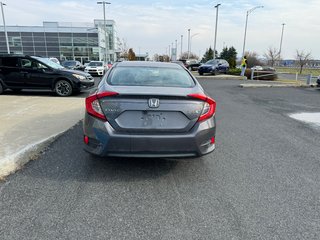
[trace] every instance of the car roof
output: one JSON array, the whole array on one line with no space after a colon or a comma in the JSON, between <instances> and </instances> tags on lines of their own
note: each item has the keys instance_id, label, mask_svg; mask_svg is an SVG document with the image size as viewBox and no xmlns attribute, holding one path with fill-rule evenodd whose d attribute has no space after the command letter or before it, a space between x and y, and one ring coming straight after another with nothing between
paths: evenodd
<instances>
[{"instance_id":1,"label":"car roof","mask_svg":"<svg viewBox=\"0 0 320 240\"><path fill-rule=\"evenodd\" d=\"M118 62L116 65L116 67L139 67L137 66L144 67L157 67L170 68L174 68L181 69L181 68L178 64L174 63L166 62L160 62L142 61L124 61L122 62Z\"/></svg>"}]
</instances>

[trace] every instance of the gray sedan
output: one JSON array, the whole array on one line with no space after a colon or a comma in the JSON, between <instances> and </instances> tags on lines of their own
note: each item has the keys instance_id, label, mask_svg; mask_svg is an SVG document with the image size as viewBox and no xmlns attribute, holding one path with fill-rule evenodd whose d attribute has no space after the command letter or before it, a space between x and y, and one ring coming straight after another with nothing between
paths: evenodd
<instances>
[{"instance_id":1,"label":"gray sedan","mask_svg":"<svg viewBox=\"0 0 320 240\"><path fill-rule=\"evenodd\" d=\"M85 150L93 154L101 156L144 157L195 157L210 153L215 149L215 114L216 102L206 94L198 82L185 68L173 63L139 62L121 62L114 65L105 75L98 86L98 90L86 98L86 111L83 125Z\"/></svg>"}]
</instances>

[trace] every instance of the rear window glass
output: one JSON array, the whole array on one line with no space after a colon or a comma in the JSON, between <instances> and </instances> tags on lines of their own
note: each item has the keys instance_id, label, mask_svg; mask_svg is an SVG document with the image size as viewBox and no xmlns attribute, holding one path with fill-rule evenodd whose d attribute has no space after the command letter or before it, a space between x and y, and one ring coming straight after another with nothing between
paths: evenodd
<instances>
[{"instance_id":1,"label":"rear window glass","mask_svg":"<svg viewBox=\"0 0 320 240\"><path fill-rule=\"evenodd\" d=\"M90 66L103 66L103 63L101 62L91 62L87 65Z\"/></svg>"},{"instance_id":2,"label":"rear window glass","mask_svg":"<svg viewBox=\"0 0 320 240\"><path fill-rule=\"evenodd\" d=\"M108 77L107 81L110 85L131 86L148 86L171 87L186 87L184 88L192 87L195 85L194 81L190 75L186 71L181 68L177 68L149 67L121 67L121 66L113 69L111 73Z\"/></svg>"},{"instance_id":3,"label":"rear window glass","mask_svg":"<svg viewBox=\"0 0 320 240\"><path fill-rule=\"evenodd\" d=\"M4 58L0 58L0 64L1 66L10 67L18 67L18 58L14 57L2 57Z\"/></svg>"}]
</instances>

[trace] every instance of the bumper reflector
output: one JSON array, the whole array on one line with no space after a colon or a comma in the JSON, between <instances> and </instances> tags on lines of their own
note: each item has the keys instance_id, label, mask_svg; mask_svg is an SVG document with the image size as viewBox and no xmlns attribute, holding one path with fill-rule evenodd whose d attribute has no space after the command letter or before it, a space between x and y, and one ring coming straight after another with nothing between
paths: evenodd
<instances>
[{"instance_id":1,"label":"bumper reflector","mask_svg":"<svg viewBox=\"0 0 320 240\"><path fill-rule=\"evenodd\" d=\"M89 141L89 137L88 136L84 136L84 143L88 145Z\"/></svg>"},{"instance_id":2,"label":"bumper reflector","mask_svg":"<svg viewBox=\"0 0 320 240\"><path fill-rule=\"evenodd\" d=\"M210 142L211 144L215 144L215 137L212 137Z\"/></svg>"}]
</instances>

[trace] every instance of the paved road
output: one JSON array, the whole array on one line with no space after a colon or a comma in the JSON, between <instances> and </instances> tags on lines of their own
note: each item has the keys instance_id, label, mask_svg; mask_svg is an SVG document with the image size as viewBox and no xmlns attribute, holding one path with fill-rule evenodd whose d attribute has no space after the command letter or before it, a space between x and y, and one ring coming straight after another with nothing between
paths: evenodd
<instances>
[{"instance_id":1,"label":"paved road","mask_svg":"<svg viewBox=\"0 0 320 240\"><path fill-rule=\"evenodd\" d=\"M167 159L105 159L93 157L81 150L82 138L81 125L76 126L58 139L36 160L29 163L20 171L8 178L6 182L0 183L0 239L174 239L225 239L229 240L270 239L320 239L320 130L290 118L286 114L298 112L320 112L320 91L316 89L287 88L245 89L238 87L239 81L201 80L204 88L218 101L216 149L214 153L198 159L173 160Z\"/></svg>"}]
</instances>

